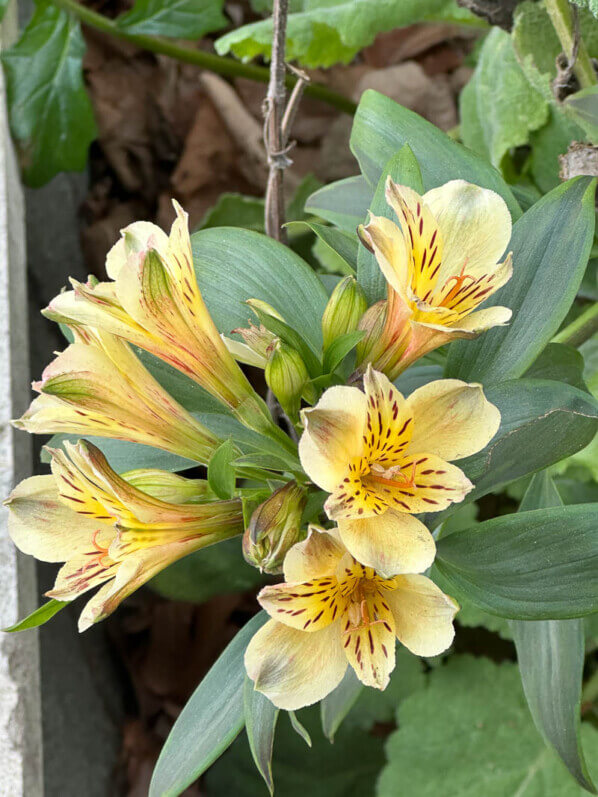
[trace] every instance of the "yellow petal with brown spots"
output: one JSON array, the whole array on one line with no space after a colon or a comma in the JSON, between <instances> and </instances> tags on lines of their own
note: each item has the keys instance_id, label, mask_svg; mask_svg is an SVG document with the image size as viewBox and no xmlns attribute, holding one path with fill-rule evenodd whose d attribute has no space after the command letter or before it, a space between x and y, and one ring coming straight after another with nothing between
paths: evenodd
<instances>
[{"instance_id":1,"label":"yellow petal with brown spots","mask_svg":"<svg viewBox=\"0 0 598 797\"><path fill-rule=\"evenodd\" d=\"M313 632L323 629L343 614L347 605L347 601L340 591L339 584L335 577L327 577L300 583L285 583L265 587L258 595L258 601L271 617L279 622L299 630Z\"/></svg>"},{"instance_id":2,"label":"yellow petal with brown spots","mask_svg":"<svg viewBox=\"0 0 598 797\"><path fill-rule=\"evenodd\" d=\"M360 680L367 686L371 686L382 690L386 688L395 665L395 621L389 606L380 593L367 594L360 603L353 603L341 620L343 647L348 660Z\"/></svg>"}]
</instances>

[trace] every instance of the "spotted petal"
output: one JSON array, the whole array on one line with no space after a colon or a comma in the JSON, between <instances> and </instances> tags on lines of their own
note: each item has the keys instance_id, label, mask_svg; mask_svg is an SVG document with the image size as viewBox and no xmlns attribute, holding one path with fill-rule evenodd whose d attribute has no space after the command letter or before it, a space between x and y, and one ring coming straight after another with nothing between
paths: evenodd
<instances>
[{"instance_id":1,"label":"spotted petal","mask_svg":"<svg viewBox=\"0 0 598 797\"><path fill-rule=\"evenodd\" d=\"M343 637L343 646L348 660L360 680L367 686L371 686L382 690L386 688L395 665L395 621L389 605L380 593L367 595L361 607L364 617L359 625L354 625L350 617L346 614L341 621Z\"/></svg>"},{"instance_id":2,"label":"spotted petal","mask_svg":"<svg viewBox=\"0 0 598 797\"><path fill-rule=\"evenodd\" d=\"M391 220L371 214L367 225L363 226L359 231L363 241L373 252L377 262L386 280L400 296L407 298L412 270L412 263L411 246L407 244L402 230Z\"/></svg>"},{"instance_id":3,"label":"spotted petal","mask_svg":"<svg viewBox=\"0 0 598 797\"><path fill-rule=\"evenodd\" d=\"M245 654L245 664L248 675L254 682L256 691L264 693L277 707L288 710L295 710L319 701L336 688L342 679L347 667L347 660L343 650L338 621L317 633L308 634L270 620L252 637Z\"/></svg>"},{"instance_id":4,"label":"spotted petal","mask_svg":"<svg viewBox=\"0 0 598 797\"><path fill-rule=\"evenodd\" d=\"M413 418L405 399L384 374L380 373L369 366L364 377L364 385L367 402L367 418L364 433L365 455L369 461L387 467L395 464L409 446L413 431Z\"/></svg>"},{"instance_id":5,"label":"spotted petal","mask_svg":"<svg viewBox=\"0 0 598 797\"><path fill-rule=\"evenodd\" d=\"M265 587L258 595L258 601L272 618L286 625L303 631L316 632L328 626L344 612L347 600L342 596L337 579L333 577L318 578L302 583L284 583Z\"/></svg>"}]
</instances>

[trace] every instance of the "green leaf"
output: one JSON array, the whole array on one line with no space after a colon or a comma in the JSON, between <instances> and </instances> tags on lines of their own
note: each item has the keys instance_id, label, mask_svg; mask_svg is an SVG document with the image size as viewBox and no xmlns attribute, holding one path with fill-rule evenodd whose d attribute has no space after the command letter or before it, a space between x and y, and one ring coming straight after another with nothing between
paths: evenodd
<instances>
[{"instance_id":1,"label":"green leaf","mask_svg":"<svg viewBox=\"0 0 598 797\"><path fill-rule=\"evenodd\" d=\"M296 733L301 737L308 747L312 748L312 743L311 738L309 733L305 727L299 720L296 715L295 711L289 711L288 714L291 726Z\"/></svg>"},{"instance_id":2,"label":"green leaf","mask_svg":"<svg viewBox=\"0 0 598 797\"><path fill-rule=\"evenodd\" d=\"M472 501L514 480L543 469L584 448L595 437L598 421L598 403L587 393L563 383L547 380L518 379L485 388L485 396L501 411L501 423L498 432L488 446L479 453L459 461L458 465L476 486L463 500ZM432 516L435 526L455 511L455 507Z\"/></svg>"},{"instance_id":3,"label":"green leaf","mask_svg":"<svg viewBox=\"0 0 598 797\"><path fill-rule=\"evenodd\" d=\"M350 235L339 229L312 222L291 222L286 226L292 229L298 228L301 229L306 227L315 233L320 241L342 260L345 267L342 273L354 275L357 264L357 256L359 248L359 243L356 235Z\"/></svg>"},{"instance_id":4,"label":"green leaf","mask_svg":"<svg viewBox=\"0 0 598 797\"><path fill-rule=\"evenodd\" d=\"M326 291L313 270L298 256L288 248L268 237L251 231L230 227L202 230L192 236L194 261L199 284L204 299L217 326L222 333L228 334L236 327L245 327L254 314L245 304L246 300L253 298L261 299L274 307L291 327L299 331L317 352L321 347L321 319L327 300Z\"/></svg>"},{"instance_id":5,"label":"green leaf","mask_svg":"<svg viewBox=\"0 0 598 797\"><path fill-rule=\"evenodd\" d=\"M580 7L589 9L595 17L598 17L598 0L573 0L571 1Z\"/></svg>"},{"instance_id":6,"label":"green leaf","mask_svg":"<svg viewBox=\"0 0 598 797\"><path fill-rule=\"evenodd\" d=\"M341 724L358 699L364 687L356 675L352 667L348 667L343 678L337 687L321 701L320 706L322 731L332 744L334 737Z\"/></svg>"},{"instance_id":7,"label":"green leaf","mask_svg":"<svg viewBox=\"0 0 598 797\"><path fill-rule=\"evenodd\" d=\"M480 25L479 20L452 0L379 0L373 5L370 0L334 0L307 0L302 4L300 13L291 13L288 19L286 49L286 60L296 60L305 67L327 67L337 63L349 63L359 51L373 42L377 34L415 23L429 21L441 21ZM239 58L246 60L259 56L271 57L272 23L269 19L238 28L217 40L216 51L222 55L231 52Z\"/></svg>"},{"instance_id":8,"label":"green leaf","mask_svg":"<svg viewBox=\"0 0 598 797\"><path fill-rule=\"evenodd\" d=\"M371 204L371 211L373 215L385 217L397 221L393 211L386 201L386 183L388 176L395 182L408 185L415 190L422 191L421 180L421 172L412 150L406 143L400 150L391 156L380 177ZM365 293L370 305L385 297L387 284L375 257L367 248L363 246L359 249L357 261L357 278Z\"/></svg>"},{"instance_id":9,"label":"green leaf","mask_svg":"<svg viewBox=\"0 0 598 797\"><path fill-rule=\"evenodd\" d=\"M262 310L258 305L254 309L261 323L270 331L294 349L299 352L311 376L316 376L320 375L322 370L320 362L306 341L299 332L288 324Z\"/></svg>"},{"instance_id":10,"label":"green leaf","mask_svg":"<svg viewBox=\"0 0 598 797\"><path fill-rule=\"evenodd\" d=\"M543 379L549 379L564 382L585 391L586 387L583 377L584 365L583 356L574 348L565 344L549 343L527 370L524 374L524 378Z\"/></svg>"},{"instance_id":11,"label":"green leaf","mask_svg":"<svg viewBox=\"0 0 598 797\"><path fill-rule=\"evenodd\" d=\"M359 175L334 182L314 192L307 200L305 210L326 220L348 233L354 234L357 227L364 222L372 200L373 192L371 187L363 176Z\"/></svg>"},{"instance_id":12,"label":"green leaf","mask_svg":"<svg viewBox=\"0 0 598 797\"><path fill-rule=\"evenodd\" d=\"M67 606L71 602L51 599L35 610L22 620L9 627L2 629L3 632L18 632L33 628L39 627L47 622L56 614Z\"/></svg>"},{"instance_id":13,"label":"green leaf","mask_svg":"<svg viewBox=\"0 0 598 797\"><path fill-rule=\"evenodd\" d=\"M512 308L513 316L509 325L489 330L473 341L458 341L450 347L446 375L472 381L491 382L518 377L530 366L558 329L572 304L586 269L594 234L595 218L594 203L595 181L585 177L571 180L556 188L532 206L514 226L509 248L513 253L513 277L483 306L500 305Z\"/></svg>"},{"instance_id":14,"label":"green leaf","mask_svg":"<svg viewBox=\"0 0 598 797\"><path fill-rule=\"evenodd\" d=\"M598 144L598 86L594 85L567 97L565 101L565 106L574 122L584 129L589 140L594 144Z\"/></svg>"},{"instance_id":15,"label":"green leaf","mask_svg":"<svg viewBox=\"0 0 598 797\"><path fill-rule=\"evenodd\" d=\"M443 368L441 365L431 364L422 365L416 364L407 369L393 382L404 396L408 396L416 389L434 380L442 379L443 373Z\"/></svg>"},{"instance_id":16,"label":"green leaf","mask_svg":"<svg viewBox=\"0 0 598 797\"><path fill-rule=\"evenodd\" d=\"M237 193L223 193L219 197L215 205L208 210L199 225L199 229L203 229L227 226L240 227L262 233L264 232L264 200L262 199Z\"/></svg>"},{"instance_id":17,"label":"green leaf","mask_svg":"<svg viewBox=\"0 0 598 797\"><path fill-rule=\"evenodd\" d=\"M0 0L0 22L3 19L9 4L10 0Z\"/></svg>"},{"instance_id":18,"label":"green leaf","mask_svg":"<svg viewBox=\"0 0 598 797\"><path fill-rule=\"evenodd\" d=\"M271 795L274 791L274 785L272 775L272 756L275 730L279 711L266 696L254 689L253 681L246 676L244 688L244 707L245 725L250 748L256 767L266 783Z\"/></svg>"},{"instance_id":19,"label":"green leaf","mask_svg":"<svg viewBox=\"0 0 598 797\"><path fill-rule=\"evenodd\" d=\"M511 37L507 32L495 27L486 38L482 46L474 74L460 95L461 136L464 144L491 162L495 167L500 168L503 157L510 149L527 144L531 133L547 123L549 112L548 102L529 82L517 60Z\"/></svg>"},{"instance_id":20,"label":"green leaf","mask_svg":"<svg viewBox=\"0 0 598 797\"><path fill-rule=\"evenodd\" d=\"M530 144L531 150L527 166L531 177L542 193L547 193L561 183L559 156L566 153L571 142L575 140L580 140L584 138L584 131L567 116L554 106L549 107L549 120L543 127L530 135Z\"/></svg>"},{"instance_id":21,"label":"green leaf","mask_svg":"<svg viewBox=\"0 0 598 797\"><path fill-rule=\"evenodd\" d=\"M584 663L584 625L581 619L568 620L512 621L511 624L524 691L534 723L547 742L553 746L573 776L583 788L596 794L583 755L580 736L581 728L580 713L582 682ZM550 476L544 471L533 478L520 506L520 511L562 506L562 501Z\"/></svg>"},{"instance_id":22,"label":"green leaf","mask_svg":"<svg viewBox=\"0 0 598 797\"><path fill-rule=\"evenodd\" d=\"M582 793L553 753L545 747L530 718L520 684L516 666L510 663L496 664L486 659L467 656L452 657L444 666L434 668L429 675L429 687L410 696L398 708L398 729L389 737L386 748L388 762L379 779L376 797L397 797L408 783L408 797L479 797L580 797ZM595 761L598 754L598 731L588 724L584 729L588 753Z\"/></svg>"},{"instance_id":23,"label":"green leaf","mask_svg":"<svg viewBox=\"0 0 598 797\"><path fill-rule=\"evenodd\" d=\"M325 352L323 364L324 371L328 373L334 372L344 359L360 341L364 337L365 332L361 330L347 333L335 339Z\"/></svg>"},{"instance_id":24,"label":"green leaf","mask_svg":"<svg viewBox=\"0 0 598 797\"><path fill-rule=\"evenodd\" d=\"M505 199L513 218L519 218L521 211L510 189L496 170L485 160L451 139L436 127L416 114L376 91L368 90L362 96L355 117L351 137L351 148L357 159L365 177L372 186L376 186L390 158L407 143L412 149L421 169L424 188L428 190L454 179L462 179L496 191Z\"/></svg>"},{"instance_id":25,"label":"green leaf","mask_svg":"<svg viewBox=\"0 0 598 797\"><path fill-rule=\"evenodd\" d=\"M277 793L284 797L340 797L373 797L375 780L384 760L383 748L379 740L358 729L353 729L349 732L342 728L338 732L333 746L324 737L320 728L318 706L300 710L299 715L313 742L312 749L308 751L289 723L278 723L273 760L273 772ZM202 784L206 797L254 797L265 793L262 780L256 769L244 739L239 739L231 748L208 772Z\"/></svg>"},{"instance_id":26,"label":"green leaf","mask_svg":"<svg viewBox=\"0 0 598 797\"><path fill-rule=\"evenodd\" d=\"M473 528L451 534L438 540L437 568L450 584L457 598L462 594L485 611L509 618L531 620L580 617L598 610L598 503L522 512L495 518L478 524Z\"/></svg>"},{"instance_id":27,"label":"green leaf","mask_svg":"<svg viewBox=\"0 0 598 797\"><path fill-rule=\"evenodd\" d=\"M133 8L117 18L116 23L119 28L131 34L151 35L172 37L193 40L198 39L209 33L219 30L227 26L229 22L222 12L223 0L136 0Z\"/></svg>"},{"instance_id":28,"label":"green leaf","mask_svg":"<svg viewBox=\"0 0 598 797\"><path fill-rule=\"evenodd\" d=\"M246 563L241 552L240 538L233 538L193 553L171 565L159 573L149 582L149 586L160 595L171 600L199 603L205 602L216 595L245 592L263 584L264 579L257 569Z\"/></svg>"},{"instance_id":29,"label":"green leaf","mask_svg":"<svg viewBox=\"0 0 598 797\"><path fill-rule=\"evenodd\" d=\"M32 18L18 42L2 54L7 86L7 94L11 131L19 153L24 179L29 186L40 187L61 171L82 171L86 166L88 147L96 135L96 128L91 104L83 84L82 63L85 47L78 20L54 6L43 2L37 5Z\"/></svg>"},{"instance_id":30,"label":"green leaf","mask_svg":"<svg viewBox=\"0 0 598 797\"><path fill-rule=\"evenodd\" d=\"M177 797L201 775L230 745L244 725L244 693L245 670L243 658L247 646L251 638L267 620L267 615L262 611L240 630L215 663L194 692L176 721L164 745L154 771L148 797Z\"/></svg>"},{"instance_id":31,"label":"green leaf","mask_svg":"<svg viewBox=\"0 0 598 797\"><path fill-rule=\"evenodd\" d=\"M220 445L212 455L208 464L208 482L211 489L220 499L227 500L232 498L234 494L235 484L235 472L232 464L236 456L236 452L231 440L229 439Z\"/></svg>"}]
</instances>

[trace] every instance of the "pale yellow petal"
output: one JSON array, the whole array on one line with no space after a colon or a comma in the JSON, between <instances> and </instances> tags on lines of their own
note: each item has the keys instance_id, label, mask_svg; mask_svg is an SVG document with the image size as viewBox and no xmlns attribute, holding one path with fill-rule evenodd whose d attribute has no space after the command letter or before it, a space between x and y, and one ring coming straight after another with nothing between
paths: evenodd
<instances>
[{"instance_id":1,"label":"pale yellow petal","mask_svg":"<svg viewBox=\"0 0 598 797\"><path fill-rule=\"evenodd\" d=\"M248 675L254 682L256 689L264 694L278 707L287 710L294 710L316 703L335 689L342 679L347 667L347 660L342 647L339 623L335 622L317 633L309 634L270 620L252 637L245 654L245 664Z\"/></svg>"},{"instance_id":2,"label":"pale yellow petal","mask_svg":"<svg viewBox=\"0 0 598 797\"><path fill-rule=\"evenodd\" d=\"M459 274L464 264L467 272L477 276L490 270L499 260L507 248L511 235L511 218L506 203L497 193L461 180L453 180L426 193L423 198L438 223L443 242L442 264L438 276L438 283L442 283L451 276Z\"/></svg>"},{"instance_id":3,"label":"pale yellow petal","mask_svg":"<svg viewBox=\"0 0 598 797\"><path fill-rule=\"evenodd\" d=\"M364 431L365 455L369 462L374 462L386 467L393 464L408 449L413 429L413 419L403 396L385 375L368 366L364 379L364 386L367 403L366 427Z\"/></svg>"},{"instance_id":4,"label":"pale yellow petal","mask_svg":"<svg viewBox=\"0 0 598 797\"><path fill-rule=\"evenodd\" d=\"M8 527L10 536L17 547L25 553L47 562L61 562L91 550L93 535L100 529L106 529L105 525L91 518L78 514L72 510L60 499L54 477L49 475L29 477L17 486L7 500L9 511Z\"/></svg>"},{"instance_id":5,"label":"pale yellow petal","mask_svg":"<svg viewBox=\"0 0 598 797\"><path fill-rule=\"evenodd\" d=\"M316 578L303 583L284 583L263 587L258 596L258 601L272 618L290 627L311 633L317 632L331 624L345 611L347 600L341 593L337 579L333 576L322 578Z\"/></svg>"},{"instance_id":6,"label":"pale yellow petal","mask_svg":"<svg viewBox=\"0 0 598 797\"><path fill-rule=\"evenodd\" d=\"M314 578L326 577L334 574L340 560L345 554L344 548L330 533L318 531L312 528L305 540L296 544L290 549L285 558L283 567L285 582L304 582Z\"/></svg>"},{"instance_id":7,"label":"pale yellow petal","mask_svg":"<svg viewBox=\"0 0 598 797\"><path fill-rule=\"evenodd\" d=\"M448 649L454 638L453 618L460 607L453 599L446 595L429 579L421 575L403 575L395 577L396 589L385 594L385 598L390 606L395 619L397 639L415 655L429 657L436 656Z\"/></svg>"},{"instance_id":8,"label":"pale yellow petal","mask_svg":"<svg viewBox=\"0 0 598 797\"><path fill-rule=\"evenodd\" d=\"M366 396L357 388L342 386L336 386L328 389L314 408L302 412L305 428L299 444L299 454L303 468L312 481L330 493L338 486L347 472L349 462L352 458L360 456L363 445L363 432L366 415Z\"/></svg>"},{"instance_id":9,"label":"pale yellow petal","mask_svg":"<svg viewBox=\"0 0 598 797\"><path fill-rule=\"evenodd\" d=\"M490 403L485 397L482 386L478 384L470 384L454 379L446 379L432 382L417 389L408 397L407 402L414 417L414 427L409 452L425 451L438 456L447 461L457 460L478 452L486 446L497 432L500 424L500 413L496 406Z\"/></svg>"},{"instance_id":10,"label":"pale yellow petal","mask_svg":"<svg viewBox=\"0 0 598 797\"><path fill-rule=\"evenodd\" d=\"M395 666L395 622L391 609L385 600L386 596L376 592L365 597L360 606L353 605L354 612L348 612L341 620L343 647L348 660L358 677L365 685L384 690L388 684L391 673ZM359 617L352 616L359 611Z\"/></svg>"},{"instance_id":11,"label":"pale yellow petal","mask_svg":"<svg viewBox=\"0 0 598 797\"><path fill-rule=\"evenodd\" d=\"M495 306L473 312L456 322L454 327L447 328L447 333L451 333L457 338L461 332L461 337L473 337L493 327L507 324L510 320L512 316L512 312L509 308L498 306Z\"/></svg>"},{"instance_id":12,"label":"pale yellow petal","mask_svg":"<svg viewBox=\"0 0 598 797\"><path fill-rule=\"evenodd\" d=\"M411 252L402 230L392 221L384 217L370 215L367 225L360 228L360 234L364 242L373 252L377 262L386 280L401 296L406 297L411 273Z\"/></svg>"},{"instance_id":13,"label":"pale yellow petal","mask_svg":"<svg viewBox=\"0 0 598 797\"><path fill-rule=\"evenodd\" d=\"M384 514L369 518L352 520L338 520L338 526L342 541L352 555L361 563L376 570L380 574L387 577L402 573L422 573L433 563L436 549L434 539L425 525L414 516L389 509Z\"/></svg>"},{"instance_id":14,"label":"pale yellow petal","mask_svg":"<svg viewBox=\"0 0 598 797\"><path fill-rule=\"evenodd\" d=\"M151 222L138 221L121 230L121 238L109 251L106 260L106 271L109 278L115 280L130 254L150 248L155 249L161 253L166 253L168 245L168 237L161 228Z\"/></svg>"}]
</instances>

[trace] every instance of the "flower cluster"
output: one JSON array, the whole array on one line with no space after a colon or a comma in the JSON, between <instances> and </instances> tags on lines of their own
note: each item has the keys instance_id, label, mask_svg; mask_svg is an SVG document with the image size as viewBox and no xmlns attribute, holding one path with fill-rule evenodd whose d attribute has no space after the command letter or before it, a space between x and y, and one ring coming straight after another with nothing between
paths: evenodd
<instances>
[{"instance_id":1,"label":"flower cluster","mask_svg":"<svg viewBox=\"0 0 598 797\"><path fill-rule=\"evenodd\" d=\"M336 687L350 665L364 684L384 690L394 667L396 640L418 656L436 656L451 645L457 604L425 575L435 559L435 540L421 517L461 501L474 486L455 462L484 449L499 428L501 414L485 397L481 386L447 378L429 383L404 397L391 380L417 359L452 338L471 337L510 318L508 308L475 309L511 275L510 257L497 266L510 237L510 217L502 199L492 192L455 180L422 196L389 180L386 197L399 222L372 216L359 235L374 255L388 283L387 299L368 308L364 293L352 276L342 280L333 292L322 320L324 348L314 375L313 354L282 335L289 327L274 307L247 297L260 325L231 331L244 339L221 336L209 314L196 281L186 215L175 202L176 218L169 236L152 224L140 222L127 227L107 257L108 282L91 280L57 296L45 313L68 327L74 340L46 369L34 388L40 394L15 426L33 432L93 435L147 445L207 466L223 441L175 400L156 378L156 358L177 369L222 403L227 412L282 453L272 461L251 460L250 477L263 480L265 489L244 490L235 480L245 474L241 441L231 464L234 490L218 498L205 481L149 468L117 474L97 447L84 440L50 449L51 475L28 478L9 496L10 532L18 548L43 560L64 563L48 596L67 601L98 587L79 619L81 631L110 614L124 598L178 558L213 543L242 534L244 558L268 574L283 573L284 581L265 587L257 598L270 617L245 650L246 670L256 687L277 706L291 710L320 700ZM277 424L235 360L264 368L267 383L300 438L298 448ZM354 372L338 365L351 349L334 345L358 339ZM321 507L325 500L318 524L305 529L304 512L308 506ZM248 493L260 496L247 518Z\"/></svg>"}]
</instances>

